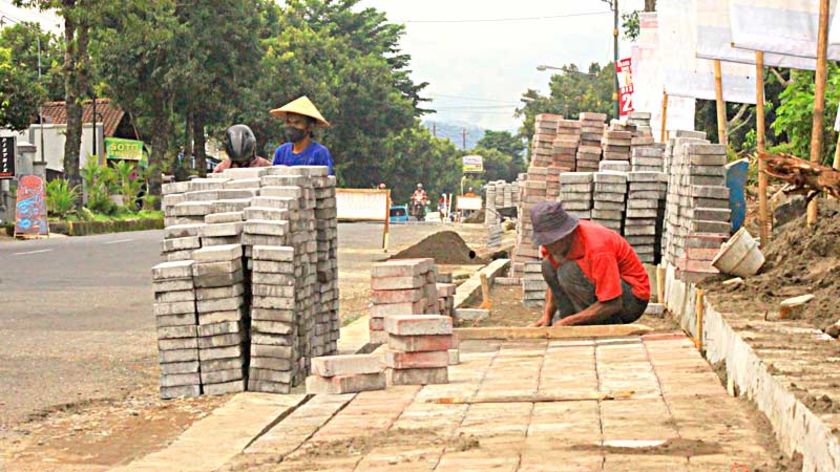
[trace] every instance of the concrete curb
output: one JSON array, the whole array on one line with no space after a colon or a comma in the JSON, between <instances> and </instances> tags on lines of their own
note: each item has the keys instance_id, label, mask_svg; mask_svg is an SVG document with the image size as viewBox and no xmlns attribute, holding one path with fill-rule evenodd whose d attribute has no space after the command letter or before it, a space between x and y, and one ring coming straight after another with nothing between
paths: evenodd
<instances>
[{"instance_id":1,"label":"concrete curb","mask_svg":"<svg viewBox=\"0 0 840 472\"><path fill-rule=\"evenodd\" d=\"M783 452L789 456L799 452L803 457L803 472L840 471L840 443L829 427L791 392L782 381L774 377L752 347L728 324L724 316L716 310L708 300L704 298L702 325L703 355L712 363L725 362L727 377L738 388L740 393L750 399L769 420ZM684 330L693 336L697 337L696 285L678 280L673 267L668 266L666 272L666 305L677 318ZM825 342L837 342L815 329L813 335L826 337Z\"/></svg>"},{"instance_id":2,"label":"concrete curb","mask_svg":"<svg viewBox=\"0 0 840 472\"><path fill-rule=\"evenodd\" d=\"M457 287L454 299L455 309L460 308L465 305L481 292L481 274L485 274L492 285L496 277L504 271L510 266L510 259L497 259L492 262L473 274L470 278Z\"/></svg>"},{"instance_id":3,"label":"concrete curb","mask_svg":"<svg viewBox=\"0 0 840 472\"><path fill-rule=\"evenodd\" d=\"M149 230L156 229L163 229L164 223L162 218L154 219L141 219L118 221L82 221L76 222L72 221L50 222L50 230L55 233L64 234L70 236L82 236L87 235Z\"/></svg>"}]
</instances>

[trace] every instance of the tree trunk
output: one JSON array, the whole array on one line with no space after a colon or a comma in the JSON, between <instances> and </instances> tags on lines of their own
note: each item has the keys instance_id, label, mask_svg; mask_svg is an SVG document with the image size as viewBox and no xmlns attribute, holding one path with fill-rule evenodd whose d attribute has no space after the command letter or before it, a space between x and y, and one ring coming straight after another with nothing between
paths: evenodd
<instances>
[{"instance_id":1,"label":"tree trunk","mask_svg":"<svg viewBox=\"0 0 840 472\"><path fill-rule=\"evenodd\" d=\"M66 128L66 139L64 149L64 169L65 177L74 185L81 185L80 170L80 160L83 110L82 103L82 97L88 87L88 64L87 55L88 33L88 26L85 22L76 23L74 15L65 15L65 51L63 69L65 80L65 103L67 119ZM65 8L75 8L75 0L64 0Z\"/></svg>"},{"instance_id":2,"label":"tree trunk","mask_svg":"<svg viewBox=\"0 0 840 472\"><path fill-rule=\"evenodd\" d=\"M654 12L656 9L656 0L645 0L645 6L644 11L649 12Z\"/></svg>"},{"instance_id":3,"label":"tree trunk","mask_svg":"<svg viewBox=\"0 0 840 472\"><path fill-rule=\"evenodd\" d=\"M204 118L199 112L193 116L193 127L194 151L196 158L196 166L201 177L205 177L207 173L205 144L206 142L204 126Z\"/></svg>"},{"instance_id":4,"label":"tree trunk","mask_svg":"<svg viewBox=\"0 0 840 472\"><path fill-rule=\"evenodd\" d=\"M181 164L181 170L189 174L191 158L194 154L193 145L193 126L194 118L191 112L187 114L184 133L185 137L183 148L183 161Z\"/></svg>"},{"instance_id":5,"label":"tree trunk","mask_svg":"<svg viewBox=\"0 0 840 472\"><path fill-rule=\"evenodd\" d=\"M151 137L151 153L149 157L149 166L151 170L149 177L149 194L156 196L161 196L161 170L165 160L166 151L169 143L170 130L171 126L166 99L161 92L154 95L154 102L153 106L156 128ZM155 205L156 208L160 208L160 200Z\"/></svg>"}]
</instances>

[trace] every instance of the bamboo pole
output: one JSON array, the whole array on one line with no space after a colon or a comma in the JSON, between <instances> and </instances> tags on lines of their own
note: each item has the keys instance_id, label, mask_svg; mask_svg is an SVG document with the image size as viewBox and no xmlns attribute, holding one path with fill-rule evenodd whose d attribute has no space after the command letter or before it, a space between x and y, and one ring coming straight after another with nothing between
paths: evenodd
<instances>
[{"instance_id":1,"label":"bamboo pole","mask_svg":"<svg viewBox=\"0 0 840 472\"><path fill-rule=\"evenodd\" d=\"M829 0L820 0L820 10L815 83L815 89L810 152L810 162L819 162L823 143L823 120L825 97L825 88L827 73L827 47L829 4ZM818 213L817 198L814 198L809 204L807 212L807 222L810 227L816 223Z\"/></svg>"},{"instance_id":2,"label":"bamboo pole","mask_svg":"<svg viewBox=\"0 0 840 472\"><path fill-rule=\"evenodd\" d=\"M667 91L663 90L662 106L661 119L660 143L665 143L667 135L666 129L667 123L668 97Z\"/></svg>"},{"instance_id":3,"label":"bamboo pole","mask_svg":"<svg viewBox=\"0 0 840 472\"><path fill-rule=\"evenodd\" d=\"M835 152L833 166L834 169L840 170L840 133L838 133L838 137L837 144L835 150Z\"/></svg>"},{"instance_id":4,"label":"bamboo pole","mask_svg":"<svg viewBox=\"0 0 840 472\"><path fill-rule=\"evenodd\" d=\"M760 155L766 151L765 132L765 111L764 106L765 102L764 87L764 53L761 51L755 51L756 65L756 142L757 150ZM760 240L762 249L768 247L771 231L771 226L767 191L768 177L765 172L766 168L766 163L763 159L758 159L758 182L759 204Z\"/></svg>"},{"instance_id":5,"label":"bamboo pole","mask_svg":"<svg viewBox=\"0 0 840 472\"><path fill-rule=\"evenodd\" d=\"M386 194L386 199L385 218L382 243L383 247L383 250L386 254L388 251L389 236L390 224L390 218L391 196L391 192L389 188Z\"/></svg>"},{"instance_id":6,"label":"bamboo pole","mask_svg":"<svg viewBox=\"0 0 840 472\"><path fill-rule=\"evenodd\" d=\"M719 144L727 145L728 143L726 128L726 112L723 95L721 64L720 60L713 60L714 68L715 90L716 102L717 120Z\"/></svg>"},{"instance_id":7,"label":"bamboo pole","mask_svg":"<svg viewBox=\"0 0 840 472\"><path fill-rule=\"evenodd\" d=\"M703 289L697 288L696 291L696 303L695 307L696 317L696 328L695 345L697 349L702 350L703 346L703 325L704 295Z\"/></svg>"}]
</instances>

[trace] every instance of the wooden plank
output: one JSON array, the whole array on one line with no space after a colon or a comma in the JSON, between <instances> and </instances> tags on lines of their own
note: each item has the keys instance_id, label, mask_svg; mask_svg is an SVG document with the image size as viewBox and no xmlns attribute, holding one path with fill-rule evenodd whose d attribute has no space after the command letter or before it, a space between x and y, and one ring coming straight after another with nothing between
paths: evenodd
<instances>
[{"instance_id":1,"label":"wooden plank","mask_svg":"<svg viewBox=\"0 0 840 472\"><path fill-rule=\"evenodd\" d=\"M727 122L725 103L723 96L721 64L721 60L713 60L714 70L715 91L716 101L716 107L718 134L718 140L719 144L727 145L728 143L726 128Z\"/></svg>"},{"instance_id":2,"label":"wooden plank","mask_svg":"<svg viewBox=\"0 0 840 472\"><path fill-rule=\"evenodd\" d=\"M635 324L613 325L560 326L548 327L482 327L456 328L455 332L460 340L509 339L569 339L592 338L603 338L641 335L651 333L653 329L644 325Z\"/></svg>"},{"instance_id":3,"label":"wooden plank","mask_svg":"<svg viewBox=\"0 0 840 472\"><path fill-rule=\"evenodd\" d=\"M766 152L765 139L765 117L764 70L764 53L761 51L755 51L756 65L756 147L759 154ZM766 161L759 159L758 166L759 215L761 248L767 248L770 240L771 232L771 226L767 191L768 177L766 173Z\"/></svg>"},{"instance_id":4,"label":"wooden plank","mask_svg":"<svg viewBox=\"0 0 840 472\"><path fill-rule=\"evenodd\" d=\"M668 97L667 92L663 90L663 92L661 118L660 143L666 143L667 134L666 130L667 124Z\"/></svg>"},{"instance_id":5,"label":"wooden plank","mask_svg":"<svg viewBox=\"0 0 840 472\"><path fill-rule=\"evenodd\" d=\"M449 405L460 404L478 404L501 403L541 403L564 402L589 401L605 401L631 398L635 391L621 391L605 393L592 393L588 395L570 396L533 394L531 395L512 395L468 397L444 397L427 399L425 403L445 404Z\"/></svg>"}]
</instances>

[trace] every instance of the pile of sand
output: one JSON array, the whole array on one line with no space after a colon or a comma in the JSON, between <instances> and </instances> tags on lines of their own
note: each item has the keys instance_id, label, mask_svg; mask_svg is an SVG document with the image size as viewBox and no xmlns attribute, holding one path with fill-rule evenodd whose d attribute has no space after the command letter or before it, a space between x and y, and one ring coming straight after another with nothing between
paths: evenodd
<instances>
[{"instance_id":1,"label":"pile of sand","mask_svg":"<svg viewBox=\"0 0 840 472\"><path fill-rule=\"evenodd\" d=\"M469 248L459 234L453 231L443 231L431 235L425 238L416 244L407 248L393 256L392 259L429 258L434 258L436 264L445 265L459 265L484 264L487 262L478 256L475 251Z\"/></svg>"}]
</instances>

